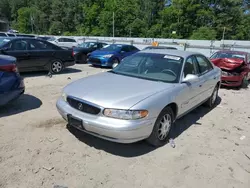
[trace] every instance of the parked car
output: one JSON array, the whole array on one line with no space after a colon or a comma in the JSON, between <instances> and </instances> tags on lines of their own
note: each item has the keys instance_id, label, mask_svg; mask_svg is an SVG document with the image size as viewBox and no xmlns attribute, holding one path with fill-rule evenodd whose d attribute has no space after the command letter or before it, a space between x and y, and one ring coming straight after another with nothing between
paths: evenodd
<instances>
[{"instance_id":1,"label":"parked car","mask_svg":"<svg viewBox=\"0 0 250 188\"><path fill-rule=\"evenodd\" d=\"M78 63L87 63L87 57L89 54L90 53L98 49L100 49L107 45L106 43L98 42L85 42L78 45L78 46L73 48L74 57L77 64Z\"/></svg>"},{"instance_id":2,"label":"parked car","mask_svg":"<svg viewBox=\"0 0 250 188\"><path fill-rule=\"evenodd\" d=\"M16 37L23 37L21 38L25 37L30 38L35 38L37 36L30 34L21 34L19 33L14 35L16 35Z\"/></svg>"},{"instance_id":3,"label":"parked car","mask_svg":"<svg viewBox=\"0 0 250 188\"><path fill-rule=\"evenodd\" d=\"M90 54L88 59L88 63L93 65L96 66L108 67L112 67L113 64L119 64L122 59L135 53L139 51L139 49L131 45L121 44L112 44L110 45L104 46L103 48L95 51Z\"/></svg>"},{"instance_id":4,"label":"parked car","mask_svg":"<svg viewBox=\"0 0 250 188\"><path fill-rule=\"evenodd\" d=\"M78 44L76 40L72 38L60 37L59 38L51 37L52 38L48 39L48 41L56 45L63 47L68 47L70 48L78 46Z\"/></svg>"},{"instance_id":5,"label":"parked car","mask_svg":"<svg viewBox=\"0 0 250 188\"><path fill-rule=\"evenodd\" d=\"M166 143L171 128L176 119L181 117L205 102L210 107L214 107L220 86L221 70L213 65L204 55L185 51L171 50L148 50L139 52L126 58L118 65L113 70L78 80L70 84L63 89L62 95L57 102L57 108L62 117L72 126L80 130L101 138L116 142L125 143L130 143L145 139L151 144L156 146L160 146Z\"/></svg>"},{"instance_id":6,"label":"parked car","mask_svg":"<svg viewBox=\"0 0 250 188\"><path fill-rule=\"evenodd\" d=\"M148 46L146 47L142 50L155 49L171 49L176 50L178 49L174 47L160 46Z\"/></svg>"},{"instance_id":7,"label":"parked car","mask_svg":"<svg viewBox=\"0 0 250 188\"><path fill-rule=\"evenodd\" d=\"M0 38L0 52L1 54L13 56L17 58L17 65L20 72L48 70L53 73L59 73L66 67L71 66L75 64L72 50L67 50L43 40L36 39L30 38L21 38L18 37L14 38Z\"/></svg>"},{"instance_id":8,"label":"parked car","mask_svg":"<svg viewBox=\"0 0 250 188\"><path fill-rule=\"evenodd\" d=\"M222 80L221 84L225 86L238 87L243 87L243 88L247 87L250 79L250 54L246 52L234 51L218 51L211 56L211 61L222 70L222 76L221 80Z\"/></svg>"},{"instance_id":9,"label":"parked car","mask_svg":"<svg viewBox=\"0 0 250 188\"><path fill-rule=\"evenodd\" d=\"M8 37L7 33L3 32L0 32L0 37Z\"/></svg>"},{"instance_id":10,"label":"parked car","mask_svg":"<svg viewBox=\"0 0 250 188\"><path fill-rule=\"evenodd\" d=\"M17 98L24 93L25 88L23 80L20 76L18 72L18 70L15 63L16 63L16 58L9 56L4 55L0 55L0 106L2 106L7 104Z\"/></svg>"},{"instance_id":11,"label":"parked car","mask_svg":"<svg viewBox=\"0 0 250 188\"><path fill-rule=\"evenodd\" d=\"M35 37L38 39L47 41L51 39L52 37L41 36L37 36L39 37Z\"/></svg>"}]
</instances>

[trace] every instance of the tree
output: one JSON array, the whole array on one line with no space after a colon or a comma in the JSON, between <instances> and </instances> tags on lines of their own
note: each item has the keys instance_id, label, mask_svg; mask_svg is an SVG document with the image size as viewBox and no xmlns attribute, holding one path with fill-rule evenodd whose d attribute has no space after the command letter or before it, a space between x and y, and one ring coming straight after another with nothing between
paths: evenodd
<instances>
[{"instance_id":1,"label":"tree","mask_svg":"<svg viewBox=\"0 0 250 188\"><path fill-rule=\"evenodd\" d=\"M216 38L216 31L214 29L207 27L200 27L198 30L194 31L191 37L190 38L190 39L197 40L215 40Z\"/></svg>"}]
</instances>

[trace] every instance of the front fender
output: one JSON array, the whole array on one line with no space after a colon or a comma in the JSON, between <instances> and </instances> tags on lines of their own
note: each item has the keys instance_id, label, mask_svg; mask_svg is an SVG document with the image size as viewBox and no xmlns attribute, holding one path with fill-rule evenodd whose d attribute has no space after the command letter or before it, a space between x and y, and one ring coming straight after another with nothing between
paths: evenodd
<instances>
[{"instance_id":1,"label":"front fender","mask_svg":"<svg viewBox=\"0 0 250 188\"><path fill-rule=\"evenodd\" d=\"M172 103L175 103L177 106L177 110L179 105L178 101L176 101L176 97L177 87L174 87L170 90L172 91L166 90L164 90L153 95L141 101L130 108L132 110L139 110L137 109L148 110L149 112L149 114L147 118L151 119L152 118L157 118L161 111L168 105ZM178 112L177 113L178 115Z\"/></svg>"}]
</instances>

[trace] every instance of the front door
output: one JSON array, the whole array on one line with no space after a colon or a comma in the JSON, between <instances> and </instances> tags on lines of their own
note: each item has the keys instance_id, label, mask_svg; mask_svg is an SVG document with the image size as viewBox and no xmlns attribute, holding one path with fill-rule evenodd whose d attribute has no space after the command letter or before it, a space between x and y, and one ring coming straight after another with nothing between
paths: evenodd
<instances>
[{"instance_id":1,"label":"front door","mask_svg":"<svg viewBox=\"0 0 250 188\"><path fill-rule=\"evenodd\" d=\"M28 49L28 43L27 41L23 39L18 39L20 40L13 40L10 44L8 48L9 49L5 51L4 54L16 57L17 61L17 66L20 71L25 71L29 67L30 55Z\"/></svg>"}]
</instances>

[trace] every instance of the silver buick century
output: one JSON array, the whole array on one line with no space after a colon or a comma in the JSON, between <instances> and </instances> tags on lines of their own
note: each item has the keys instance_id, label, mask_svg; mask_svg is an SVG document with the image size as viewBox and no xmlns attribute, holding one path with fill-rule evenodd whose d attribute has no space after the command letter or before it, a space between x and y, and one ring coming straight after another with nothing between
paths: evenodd
<instances>
[{"instance_id":1,"label":"silver buick century","mask_svg":"<svg viewBox=\"0 0 250 188\"><path fill-rule=\"evenodd\" d=\"M130 143L145 139L151 144L155 146L162 146L167 142L171 128L174 121L204 103L209 107L213 107L218 96L218 91L220 87L221 70L215 66L202 54L176 50L156 49L142 51L126 58L111 71L80 79L70 84L63 89L62 95L57 102L57 108L62 117L67 121L69 125L92 135L111 141L123 143Z\"/></svg>"}]
</instances>

